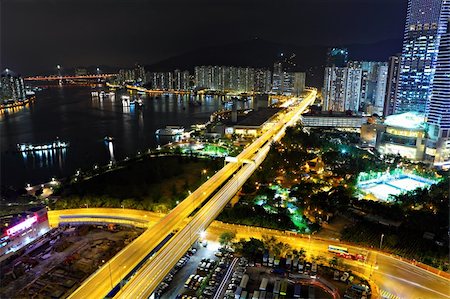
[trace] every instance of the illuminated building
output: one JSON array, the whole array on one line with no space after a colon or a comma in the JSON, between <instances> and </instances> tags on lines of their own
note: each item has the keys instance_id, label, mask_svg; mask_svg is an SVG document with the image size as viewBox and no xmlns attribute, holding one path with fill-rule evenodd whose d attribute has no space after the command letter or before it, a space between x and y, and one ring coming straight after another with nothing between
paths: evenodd
<instances>
[{"instance_id":1,"label":"illuminated building","mask_svg":"<svg viewBox=\"0 0 450 299\"><path fill-rule=\"evenodd\" d=\"M367 122L367 117L363 117L362 115L352 115L341 112L339 113L333 112L332 114L328 114L328 111L323 113L310 113L302 114L301 120L304 127L315 127L332 128L359 129Z\"/></svg>"},{"instance_id":2,"label":"illuminated building","mask_svg":"<svg viewBox=\"0 0 450 299\"><path fill-rule=\"evenodd\" d=\"M449 5L447 0L409 0L402 53L399 88L394 108L394 113L401 113L411 111L425 113L431 97L433 77L435 72L437 60L441 32L438 32L438 25L441 12L441 7Z\"/></svg>"},{"instance_id":3,"label":"illuminated building","mask_svg":"<svg viewBox=\"0 0 450 299\"><path fill-rule=\"evenodd\" d=\"M197 66L195 69L195 83L197 88L225 92L231 91L232 92L255 92L255 86L258 85L258 92L267 92L268 87L267 84L267 77L270 76L270 71L262 70L255 70L254 68L246 67L211 66Z\"/></svg>"},{"instance_id":4,"label":"illuminated building","mask_svg":"<svg viewBox=\"0 0 450 299\"><path fill-rule=\"evenodd\" d=\"M183 72L179 70L175 70L173 74L173 89L177 91L181 91L188 90L189 88L189 72L187 71L183 71Z\"/></svg>"},{"instance_id":5,"label":"illuminated building","mask_svg":"<svg viewBox=\"0 0 450 299\"><path fill-rule=\"evenodd\" d=\"M406 158L417 161L421 161L423 159L425 148L425 118L423 114L412 112L408 112L406 113L387 116L384 122L383 131L379 132L379 136L377 142L377 148L380 153L386 155L390 154L393 155L399 155Z\"/></svg>"},{"instance_id":6,"label":"illuminated building","mask_svg":"<svg viewBox=\"0 0 450 299\"><path fill-rule=\"evenodd\" d=\"M5 74L0 77L0 100L23 101L26 97L26 92L24 84L23 78L19 76L14 76L10 74Z\"/></svg>"},{"instance_id":7,"label":"illuminated building","mask_svg":"<svg viewBox=\"0 0 450 299\"><path fill-rule=\"evenodd\" d=\"M132 69L120 69L117 78L118 83L123 84L129 83L130 84L142 84L146 82L147 82L146 73L144 67L140 66L141 65L136 65L136 67Z\"/></svg>"},{"instance_id":8,"label":"illuminated building","mask_svg":"<svg viewBox=\"0 0 450 299\"><path fill-rule=\"evenodd\" d=\"M325 68L324 86L322 94L324 98L323 109L325 111L335 111L340 112L345 111L346 84L347 74L347 67L339 67L334 66Z\"/></svg>"},{"instance_id":9,"label":"illuminated building","mask_svg":"<svg viewBox=\"0 0 450 299\"><path fill-rule=\"evenodd\" d=\"M330 48L327 53L327 57L326 66L329 67L335 66L336 67L344 67L347 65L348 61L348 57L349 53L348 54L348 49L342 48Z\"/></svg>"},{"instance_id":10,"label":"illuminated building","mask_svg":"<svg viewBox=\"0 0 450 299\"><path fill-rule=\"evenodd\" d=\"M267 93L270 92L272 84L271 79L272 81L272 75L270 70L261 69L257 69L255 70L254 79L254 88L255 92Z\"/></svg>"},{"instance_id":11,"label":"illuminated building","mask_svg":"<svg viewBox=\"0 0 450 299\"><path fill-rule=\"evenodd\" d=\"M399 83L400 69L400 63L401 57L399 53L398 55L389 57L388 73L386 90L384 108L383 112L383 116L393 115L394 109L395 100L397 97L398 87Z\"/></svg>"},{"instance_id":12,"label":"illuminated building","mask_svg":"<svg viewBox=\"0 0 450 299\"><path fill-rule=\"evenodd\" d=\"M349 63L346 71L345 86L345 97L343 110L339 111L348 111L346 110L354 111L359 111L361 93L362 73L361 65L357 62L353 62Z\"/></svg>"},{"instance_id":13,"label":"illuminated building","mask_svg":"<svg viewBox=\"0 0 450 299\"><path fill-rule=\"evenodd\" d=\"M443 166L450 167L450 0L444 0L442 5L441 16L438 29L438 35L440 39L439 53L437 57L437 62L433 82L433 89L427 113L428 133L429 139L427 140L426 155L426 160L433 162L436 166Z\"/></svg>"},{"instance_id":14,"label":"illuminated building","mask_svg":"<svg viewBox=\"0 0 450 299\"><path fill-rule=\"evenodd\" d=\"M283 66L281 62L276 62L274 65L273 70L272 89L273 92L277 94L282 94L283 88L283 84L284 80L283 77L284 75Z\"/></svg>"},{"instance_id":15,"label":"illuminated building","mask_svg":"<svg viewBox=\"0 0 450 299\"><path fill-rule=\"evenodd\" d=\"M296 96L300 96L303 91L304 91L306 82L306 73L302 72L294 72L296 73L291 73L292 79L293 88L292 89L292 95Z\"/></svg>"},{"instance_id":16,"label":"illuminated building","mask_svg":"<svg viewBox=\"0 0 450 299\"><path fill-rule=\"evenodd\" d=\"M2 235L0 241L0 257L12 252L15 252L42 235L49 231L49 225L46 207L35 207L37 208L32 208L18 215L17 214L4 216L0 218L0 222L2 229Z\"/></svg>"},{"instance_id":17,"label":"illuminated building","mask_svg":"<svg viewBox=\"0 0 450 299\"><path fill-rule=\"evenodd\" d=\"M330 110L340 112L348 111L359 112L365 112L371 114L375 113L379 115L383 114L387 78L388 66L385 62L351 61L344 67L334 65L326 67L325 70L323 94L324 98L323 110Z\"/></svg>"}]
</instances>

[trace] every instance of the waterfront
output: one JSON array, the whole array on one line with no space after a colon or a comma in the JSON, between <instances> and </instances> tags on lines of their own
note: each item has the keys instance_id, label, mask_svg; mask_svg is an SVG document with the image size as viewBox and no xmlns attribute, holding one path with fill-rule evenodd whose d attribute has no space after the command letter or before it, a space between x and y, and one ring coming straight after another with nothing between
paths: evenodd
<instances>
[{"instance_id":1,"label":"waterfront","mask_svg":"<svg viewBox=\"0 0 450 299\"><path fill-rule=\"evenodd\" d=\"M157 147L158 142L154 131L167 125L179 125L188 128L193 124L207 122L211 113L223 107L219 96L208 96L196 97L202 105L189 105L189 95L164 95L152 97L143 97L144 106L140 108L124 107L119 96L102 98L92 97L91 88L66 86L50 88L37 93L35 103L13 113L5 113L0 115L1 180L3 186L21 187L28 183L36 184L50 180L53 176L62 177L72 174L78 169L87 169L96 164L100 165L108 163L110 156L109 151L103 139L106 135L114 137L114 155L117 160L134 155L139 151ZM19 153L16 147L18 143L27 143L38 144L52 142L57 137L71 144L67 149L27 153ZM251 102L238 102L240 106L250 107Z\"/></svg>"}]
</instances>

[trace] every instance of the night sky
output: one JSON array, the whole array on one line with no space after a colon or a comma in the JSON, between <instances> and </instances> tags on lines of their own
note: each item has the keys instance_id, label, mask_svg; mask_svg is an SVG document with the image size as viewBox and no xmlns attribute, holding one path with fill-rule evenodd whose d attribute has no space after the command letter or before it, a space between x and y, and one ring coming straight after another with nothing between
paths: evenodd
<instances>
[{"instance_id":1,"label":"night sky","mask_svg":"<svg viewBox=\"0 0 450 299\"><path fill-rule=\"evenodd\" d=\"M274 42L301 45L333 45L377 42L389 39L401 39L404 27L407 0L260 0L254 1L242 0L31 0L0 0L1 18L1 69L7 67L19 73L28 74L51 69L58 63L66 67L97 65L129 66L135 63L148 64L201 47L225 44L248 40L256 37Z\"/></svg>"}]
</instances>

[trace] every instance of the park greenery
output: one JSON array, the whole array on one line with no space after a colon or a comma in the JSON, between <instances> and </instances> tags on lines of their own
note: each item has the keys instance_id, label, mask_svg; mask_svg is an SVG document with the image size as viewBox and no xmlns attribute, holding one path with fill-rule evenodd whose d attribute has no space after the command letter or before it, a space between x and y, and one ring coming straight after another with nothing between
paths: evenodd
<instances>
[{"instance_id":1,"label":"park greenery","mask_svg":"<svg viewBox=\"0 0 450 299\"><path fill-rule=\"evenodd\" d=\"M134 161L122 167L85 180L79 180L63 186L59 192L60 199L51 204L51 208L59 209L89 207L101 207L142 209L160 212L167 212L205 181L223 164L220 160L200 159L193 157L172 156L164 157L153 157L145 156L139 161Z\"/></svg>"},{"instance_id":2,"label":"park greenery","mask_svg":"<svg viewBox=\"0 0 450 299\"><path fill-rule=\"evenodd\" d=\"M322 224L332 222L336 215L348 219L350 224L341 232L343 240L359 243L364 246L375 247L379 246L380 236L384 234L383 250L426 263L445 270L448 269L447 255L448 239L447 235L449 214L448 206L449 186L448 173L439 172L422 163L414 163L398 156L381 156L375 150L367 151L357 147L359 136L355 133L342 132L334 130L306 130L299 126L289 128L281 141L273 144L265 161L243 187L239 202L232 207L227 207L218 218L222 221L304 232L312 232L319 229ZM398 167L430 179L439 178L439 182L428 189L419 189L395 196L391 203L378 201L362 200L355 197L360 173L391 172ZM303 213L302 221L307 224L307 230L297 227L292 214L293 208ZM282 199L274 190L274 185L285 191L287 195ZM433 238L423 238L427 234Z\"/></svg>"}]
</instances>

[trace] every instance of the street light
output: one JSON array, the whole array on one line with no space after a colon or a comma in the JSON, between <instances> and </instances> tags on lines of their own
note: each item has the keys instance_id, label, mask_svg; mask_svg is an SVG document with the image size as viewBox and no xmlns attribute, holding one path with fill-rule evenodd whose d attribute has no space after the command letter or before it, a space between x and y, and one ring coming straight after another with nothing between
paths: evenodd
<instances>
[{"instance_id":1,"label":"street light","mask_svg":"<svg viewBox=\"0 0 450 299\"><path fill-rule=\"evenodd\" d=\"M380 243L380 251L382 247L383 237L384 239L384 234L381 234Z\"/></svg>"}]
</instances>

